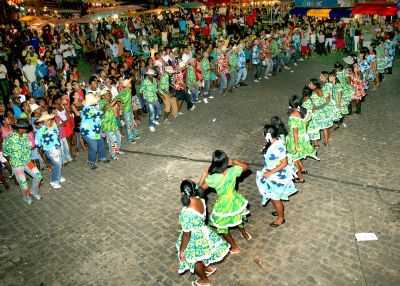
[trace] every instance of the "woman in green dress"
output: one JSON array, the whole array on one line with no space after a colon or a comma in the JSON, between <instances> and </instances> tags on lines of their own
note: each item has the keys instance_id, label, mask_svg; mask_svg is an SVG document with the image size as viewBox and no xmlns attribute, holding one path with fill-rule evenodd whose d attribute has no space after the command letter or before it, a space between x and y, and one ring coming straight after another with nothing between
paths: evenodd
<instances>
[{"instance_id":1,"label":"woman in green dress","mask_svg":"<svg viewBox=\"0 0 400 286\"><path fill-rule=\"evenodd\" d=\"M329 99L325 97L321 89L321 85L317 79L311 79L309 82L308 87L312 90L312 94L310 98L311 102L313 106L313 114L309 124L309 128L313 130L323 130L323 137L324 145L328 146L329 140L329 128L333 127L333 122L331 112L331 108L329 104ZM315 140L314 138L310 138L312 139L315 147L318 148L320 147L319 140Z\"/></svg>"},{"instance_id":2,"label":"woman in green dress","mask_svg":"<svg viewBox=\"0 0 400 286\"><path fill-rule=\"evenodd\" d=\"M205 224L206 210L206 205L204 200L200 198L199 188L193 181L187 180L183 180L180 187L181 193L181 200L183 207L179 216L179 220L182 230L177 241L176 246L178 252L179 264L179 268L178 272L181 274L187 271L193 272L200 278L191 283L194 286L203 286L210 285L210 281L208 277L214 273L216 269L212 264L222 261L229 252L230 245L215 232Z\"/></svg>"},{"instance_id":3,"label":"woman in green dress","mask_svg":"<svg viewBox=\"0 0 400 286\"><path fill-rule=\"evenodd\" d=\"M222 235L231 246L231 253L236 254L240 252L240 249L230 233L230 228L238 226L242 237L247 240L251 240L251 235L244 229L244 222L249 212L247 208L248 203L247 199L235 190L236 180L242 173L248 169L248 166L245 162L237 160L230 160L224 151L215 150L212 157L212 162L208 169L205 170L200 180L199 184L203 190L204 189L212 188L216 190L217 198L210 216L210 224L217 228L217 232Z\"/></svg>"},{"instance_id":4,"label":"woman in green dress","mask_svg":"<svg viewBox=\"0 0 400 286\"><path fill-rule=\"evenodd\" d=\"M296 167L297 178L294 180L300 183L304 183L305 181L303 175L307 173L307 172L302 162L302 160L310 157L319 160L319 159L316 155L316 151L310 143L310 140L306 130L307 122L305 119L306 115L306 109L301 107L302 101L300 97L294 94L289 101L289 111L288 126L289 132L286 138L286 147L288 156L294 163Z\"/></svg>"}]
</instances>

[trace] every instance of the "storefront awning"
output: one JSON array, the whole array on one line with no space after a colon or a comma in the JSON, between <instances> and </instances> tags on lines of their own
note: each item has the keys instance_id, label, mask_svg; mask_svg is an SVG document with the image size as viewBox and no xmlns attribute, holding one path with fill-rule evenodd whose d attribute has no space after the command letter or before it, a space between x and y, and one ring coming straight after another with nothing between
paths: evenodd
<instances>
[{"instance_id":1,"label":"storefront awning","mask_svg":"<svg viewBox=\"0 0 400 286\"><path fill-rule=\"evenodd\" d=\"M290 10L290 12L291 15L299 16L303 16L307 15L307 10L308 12L309 8L303 7L296 7Z\"/></svg>"},{"instance_id":2,"label":"storefront awning","mask_svg":"<svg viewBox=\"0 0 400 286\"><path fill-rule=\"evenodd\" d=\"M311 9L307 11L307 16L310 16L322 18L329 18L329 14L331 10L332 9Z\"/></svg>"},{"instance_id":3,"label":"storefront awning","mask_svg":"<svg viewBox=\"0 0 400 286\"><path fill-rule=\"evenodd\" d=\"M329 14L329 18L334 19L347 18L351 16L352 12L351 8L332 8Z\"/></svg>"},{"instance_id":4,"label":"storefront awning","mask_svg":"<svg viewBox=\"0 0 400 286\"><path fill-rule=\"evenodd\" d=\"M354 15L359 14L369 15L390 16L395 16L397 12L398 8L394 5L378 4L363 3L359 3L354 6L352 10L352 14Z\"/></svg>"}]
</instances>

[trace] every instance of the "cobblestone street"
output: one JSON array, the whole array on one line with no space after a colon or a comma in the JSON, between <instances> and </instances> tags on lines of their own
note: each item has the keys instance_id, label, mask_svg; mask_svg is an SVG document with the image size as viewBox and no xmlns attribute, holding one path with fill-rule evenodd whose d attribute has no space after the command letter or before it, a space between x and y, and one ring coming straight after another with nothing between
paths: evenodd
<instances>
[{"instance_id":1,"label":"cobblestone street","mask_svg":"<svg viewBox=\"0 0 400 286\"><path fill-rule=\"evenodd\" d=\"M211 280L215 286L256 286L273 285L306 286L311 285L334 286L400 286L400 189L399 185L400 153L400 81L400 71L397 65L392 76L388 75L379 90L368 95L361 115L354 115L348 119L348 127L333 132L330 146L320 148L321 162L307 160L305 164L309 172L305 184L298 185L299 191L286 205L287 223L276 229L270 228L272 205L261 207L254 174L262 163L262 125L274 115L280 115L285 121L289 95L299 94L307 79L318 76L320 71L333 69L313 59L296 67L294 73L284 72L273 78L238 89L224 97L218 97L208 104L201 104L192 112L188 112L170 124L164 124L154 134L143 129L139 144L125 146L127 152L121 159L99 167L95 172L87 168L84 155L63 169L67 182L61 190L50 191L47 180L42 188L43 200L28 206L23 203L16 189L0 193L0 285L61 286L189 285L195 277L188 274L178 276L175 243L179 231L178 218L180 207L179 183L184 178L198 179L215 149L224 149L230 157L251 162L253 173L240 185L240 192L250 200L249 230L254 238L248 242L242 239L237 231L232 231L242 250L240 255L227 257ZM353 234L358 232L374 232L378 237L378 241L356 242ZM216 194L210 194L208 205L211 210ZM47 171L43 176L48 180Z\"/></svg>"}]
</instances>

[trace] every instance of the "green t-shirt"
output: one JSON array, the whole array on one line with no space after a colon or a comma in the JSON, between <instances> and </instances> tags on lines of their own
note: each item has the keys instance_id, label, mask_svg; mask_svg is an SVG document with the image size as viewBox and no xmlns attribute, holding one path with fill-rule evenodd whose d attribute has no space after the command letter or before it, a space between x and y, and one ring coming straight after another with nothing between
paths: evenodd
<instances>
[{"instance_id":1,"label":"green t-shirt","mask_svg":"<svg viewBox=\"0 0 400 286\"><path fill-rule=\"evenodd\" d=\"M111 106L107 106L107 102L103 99L99 101L99 103L100 109L103 110L103 114L101 118L101 125L102 131L107 132L112 132L118 130L118 122L113 109Z\"/></svg>"}]
</instances>

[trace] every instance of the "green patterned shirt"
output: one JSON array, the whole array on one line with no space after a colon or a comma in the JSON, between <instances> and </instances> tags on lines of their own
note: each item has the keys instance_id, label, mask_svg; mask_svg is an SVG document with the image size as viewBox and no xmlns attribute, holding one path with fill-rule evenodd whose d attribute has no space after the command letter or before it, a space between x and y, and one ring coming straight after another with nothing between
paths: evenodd
<instances>
[{"instance_id":1,"label":"green patterned shirt","mask_svg":"<svg viewBox=\"0 0 400 286\"><path fill-rule=\"evenodd\" d=\"M6 138L3 144L3 152L4 156L10 156L10 163L13 168L22 167L26 165L31 159L31 144L27 133L20 135L16 132L14 132Z\"/></svg>"},{"instance_id":2,"label":"green patterned shirt","mask_svg":"<svg viewBox=\"0 0 400 286\"><path fill-rule=\"evenodd\" d=\"M159 86L159 90L161 91L168 92L169 90L169 75L168 73L164 73L161 77L160 79Z\"/></svg>"},{"instance_id":3,"label":"green patterned shirt","mask_svg":"<svg viewBox=\"0 0 400 286\"><path fill-rule=\"evenodd\" d=\"M131 112L132 110L132 101L131 90L130 88L126 88L119 93L116 99L118 99L121 101L124 113Z\"/></svg>"},{"instance_id":4,"label":"green patterned shirt","mask_svg":"<svg viewBox=\"0 0 400 286\"><path fill-rule=\"evenodd\" d=\"M188 88L190 89L194 87L196 87L196 78L195 71L193 67L194 66L188 66L187 71L186 79Z\"/></svg>"},{"instance_id":5,"label":"green patterned shirt","mask_svg":"<svg viewBox=\"0 0 400 286\"><path fill-rule=\"evenodd\" d=\"M238 67L238 57L237 53L233 52L232 52L229 57L229 70L232 71L236 71Z\"/></svg>"},{"instance_id":6,"label":"green patterned shirt","mask_svg":"<svg viewBox=\"0 0 400 286\"><path fill-rule=\"evenodd\" d=\"M144 99L149 103L153 103L157 101L158 100L157 93L157 82L154 78L151 82L148 78L145 78L142 83L141 86L140 91L143 95Z\"/></svg>"},{"instance_id":7,"label":"green patterned shirt","mask_svg":"<svg viewBox=\"0 0 400 286\"><path fill-rule=\"evenodd\" d=\"M211 75L210 68L210 63L208 59L204 58L203 58L200 64L201 66L202 76L204 80L210 80L210 73Z\"/></svg>"},{"instance_id":8,"label":"green patterned shirt","mask_svg":"<svg viewBox=\"0 0 400 286\"><path fill-rule=\"evenodd\" d=\"M103 112L101 119L101 125L102 131L107 132L112 132L118 130L118 124L116 116L115 116L113 108L111 106L107 106L107 101L103 99L99 101L99 104L100 108Z\"/></svg>"}]
</instances>

